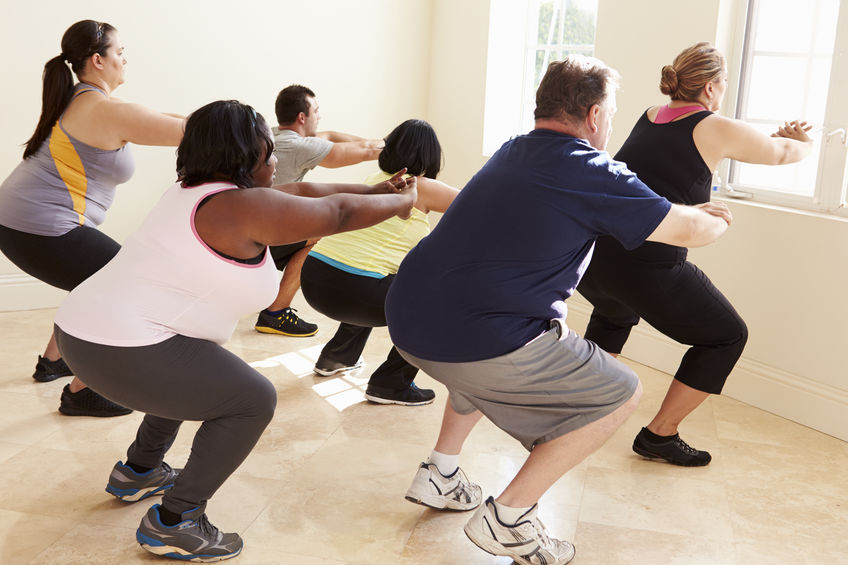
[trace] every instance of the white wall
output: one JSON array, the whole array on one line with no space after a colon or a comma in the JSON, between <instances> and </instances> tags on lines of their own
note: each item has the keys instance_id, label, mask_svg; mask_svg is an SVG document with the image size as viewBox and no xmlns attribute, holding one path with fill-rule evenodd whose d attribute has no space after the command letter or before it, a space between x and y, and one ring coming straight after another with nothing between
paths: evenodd
<instances>
[{"instance_id":1,"label":"white wall","mask_svg":"<svg viewBox=\"0 0 848 565\"><path fill-rule=\"evenodd\" d=\"M280 88L297 81L316 91L323 116L321 127L369 137L383 137L397 124L410 117L426 118L428 96L432 7L431 0L309 0L250 0L246 2L203 0L112 2L46 0L40 3L5 2L0 10L0 49L8 55L3 75L7 77L0 117L0 178L4 178L21 159L22 145L32 133L40 111L43 63L59 53L62 33L74 22L86 18L106 21L118 28L128 58L127 82L116 91L116 97L163 111L185 114L215 99L234 98L255 106L269 121L274 122L274 100ZM174 180L175 148L133 147L138 170L131 180L120 188L102 230L121 241L134 230L164 189ZM21 274L12 264L0 255L0 310L56 306L64 294ZM335 170L317 168L306 179L359 182L373 169L373 163Z\"/></svg>"}]
</instances>

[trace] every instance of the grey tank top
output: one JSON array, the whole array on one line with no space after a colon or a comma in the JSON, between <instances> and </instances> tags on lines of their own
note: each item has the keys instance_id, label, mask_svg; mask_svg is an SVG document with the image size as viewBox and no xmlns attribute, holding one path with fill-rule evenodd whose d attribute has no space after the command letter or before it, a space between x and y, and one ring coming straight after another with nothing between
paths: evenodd
<instances>
[{"instance_id":1,"label":"grey tank top","mask_svg":"<svg viewBox=\"0 0 848 565\"><path fill-rule=\"evenodd\" d=\"M37 152L18 165L0 186L0 225L31 234L50 236L62 235L79 226L97 227L103 221L106 211L112 203L117 185L127 181L134 173L134 160L127 144L116 150L105 150L90 146L69 135L64 129L61 116ZM89 91L103 92L89 84L77 84L73 97Z\"/></svg>"}]
</instances>

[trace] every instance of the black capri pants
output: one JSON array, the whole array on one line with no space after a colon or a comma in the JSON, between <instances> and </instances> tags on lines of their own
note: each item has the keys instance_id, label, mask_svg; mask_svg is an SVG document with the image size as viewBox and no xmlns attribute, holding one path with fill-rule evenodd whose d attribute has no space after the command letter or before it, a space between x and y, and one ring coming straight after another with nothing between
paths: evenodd
<instances>
[{"instance_id":1,"label":"black capri pants","mask_svg":"<svg viewBox=\"0 0 848 565\"><path fill-rule=\"evenodd\" d=\"M80 226L60 236L43 236L19 231L0 225L0 251L21 270L37 279L50 285L68 291L73 289L108 263L120 251L120 244L96 228Z\"/></svg>"},{"instance_id":2,"label":"black capri pants","mask_svg":"<svg viewBox=\"0 0 848 565\"><path fill-rule=\"evenodd\" d=\"M373 327L383 327L387 325L385 317L385 299L394 277L389 275L380 279L348 273L308 255L301 273L301 289L306 300L315 310L341 323L333 337L322 350L316 365L321 365L323 361L336 361L352 367L361 355ZM410 387L419 369L407 362L393 345L386 359L370 377L368 384L393 390L403 390Z\"/></svg>"},{"instance_id":3,"label":"black capri pants","mask_svg":"<svg viewBox=\"0 0 848 565\"><path fill-rule=\"evenodd\" d=\"M616 240L606 237L598 239L592 261L577 289L594 307L585 337L610 353L620 353L632 329L641 318L670 338L691 346L685 354L675 375L675 379L697 390L713 394L720 394L728 376L741 355L748 338L747 326L731 304L698 267L686 260L687 249L651 242L645 243L636 250L627 252Z\"/></svg>"}]
</instances>

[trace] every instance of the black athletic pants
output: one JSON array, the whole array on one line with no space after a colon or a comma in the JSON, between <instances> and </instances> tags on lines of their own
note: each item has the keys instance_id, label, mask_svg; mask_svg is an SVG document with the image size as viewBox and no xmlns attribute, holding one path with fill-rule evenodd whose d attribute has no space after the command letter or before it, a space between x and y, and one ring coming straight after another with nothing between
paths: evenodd
<instances>
[{"instance_id":1,"label":"black athletic pants","mask_svg":"<svg viewBox=\"0 0 848 565\"><path fill-rule=\"evenodd\" d=\"M301 275L301 289L308 303L317 311L331 318L341 322L334 336L323 348L317 364L327 360L339 362L349 366L354 365L361 355L373 327L383 327L387 325L385 317L385 298L395 275L389 275L380 279L347 273L311 256L305 260ZM418 369L406 361L393 345L386 359L369 378L369 385L395 390L407 389L416 376Z\"/></svg>"},{"instance_id":2,"label":"black athletic pants","mask_svg":"<svg viewBox=\"0 0 848 565\"><path fill-rule=\"evenodd\" d=\"M748 333L746 325L734 308L698 267L686 260L686 249L648 242L633 252L626 251L616 242L603 237L598 242L592 261L577 290L595 306L584 338L595 342L608 353L620 353L632 328L641 319L672 339L691 346L685 354L675 375L677 380L695 389L712 394L719 394L746 344Z\"/></svg>"}]
</instances>

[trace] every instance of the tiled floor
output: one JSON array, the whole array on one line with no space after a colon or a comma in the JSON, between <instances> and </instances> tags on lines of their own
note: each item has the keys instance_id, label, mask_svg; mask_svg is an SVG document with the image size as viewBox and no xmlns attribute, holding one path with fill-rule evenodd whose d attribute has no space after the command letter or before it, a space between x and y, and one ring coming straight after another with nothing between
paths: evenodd
<instances>
[{"instance_id":1,"label":"tiled floor","mask_svg":"<svg viewBox=\"0 0 848 565\"><path fill-rule=\"evenodd\" d=\"M362 399L363 384L390 347L385 329L375 330L365 356L367 365L357 376L324 379L311 374L312 363L336 325L297 302L305 319L318 322L321 330L315 337L298 339L258 334L252 330L253 317L244 318L228 346L269 377L280 392L276 415L255 450L210 502L207 513L218 527L243 534L246 548L233 564L509 564L478 549L461 532L468 514L436 512L407 502L403 497L419 461L429 453L438 431L446 391L423 374L417 384L437 389L437 403L423 407L372 406ZM706 468L684 469L642 460L629 450L633 436L655 413L670 377L634 363L646 390L637 412L601 450L561 479L542 499L539 513L553 534L573 541L577 548L576 565L663 565L848 564L848 444L726 398L709 399L683 426L683 436L694 445L711 451L715 460ZM111 466L124 455L141 415L105 419L63 417L56 411L60 391L68 379L40 385L30 378L37 354L43 350L54 310L0 313L0 510L0 564L123 564L163 562L134 543L134 530L150 503L123 504L102 491ZM516 442L483 420L469 438L461 463L471 479L483 485L484 494L498 494L526 456ZM167 460L176 467L185 461L196 424L186 423Z\"/></svg>"}]
</instances>

